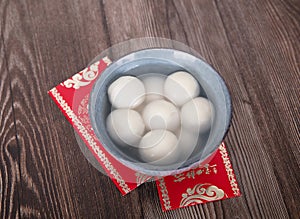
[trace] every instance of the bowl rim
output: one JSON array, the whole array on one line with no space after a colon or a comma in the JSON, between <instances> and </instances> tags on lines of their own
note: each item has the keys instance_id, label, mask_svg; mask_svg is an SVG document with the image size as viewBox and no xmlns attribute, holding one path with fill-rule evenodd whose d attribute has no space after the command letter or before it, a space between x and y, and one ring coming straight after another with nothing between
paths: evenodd
<instances>
[{"instance_id":1,"label":"bowl rim","mask_svg":"<svg viewBox=\"0 0 300 219\"><path fill-rule=\"evenodd\" d=\"M136 165L132 162L125 159L121 157L117 157L105 143L101 141L99 137L99 133L96 123L95 119L92 115L92 107L90 107L92 103L92 98L93 94L96 89L97 82L99 83L103 74L110 71L125 59L135 54L154 51L159 51L164 50L172 52L178 52L192 57L200 61L214 72L216 76L220 79L219 81L223 91L227 95L224 95L226 100L225 99L228 114L228 118L226 121L224 134L222 137L220 144L222 143L228 132L231 123L232 117L232 105L231 96L227 86L223 77L209 64L201 58L187 52L175 49L160 47L152 48L137 50L129 53L118 58L105 68L101 74L96 80L90 92L88 104L88 112L92 127L100 143L105 149L108 153L118 161L127 167L135 171L145 174L153 176L163 176L172 175L184 172L194 168L200 165L208 163L213 157L217 151L219 145L215 145L213 150L204 157L194 162L188 166L172 170L158 170L142 169L136 168Z\"/></svg>"}]
</instances>

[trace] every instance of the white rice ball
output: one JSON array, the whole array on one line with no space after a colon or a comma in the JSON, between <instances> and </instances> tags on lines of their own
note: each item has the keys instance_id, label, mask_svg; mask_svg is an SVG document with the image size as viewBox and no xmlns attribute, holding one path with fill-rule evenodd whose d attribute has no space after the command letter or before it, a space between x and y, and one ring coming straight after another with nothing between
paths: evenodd
<instances>
[{"instance_id":1,"label":"white rice ball","mask_svg":"<svg viewBox=\"0 0 300 219\"><path fill-rule=\"evenodd\" d=\"M148 130L159 129L165 129L173 131L177 129L179 127L180 123L180 115L179 111L176 106L175 107L172 103L165 100L156 100L152 102L151 102L145 106L145 107L142 114L146 127Z\"/></svg>"},{"instance_id":2,"label":"white rice ball","mask_svg":"<svg viewBox=\"0 0 300 219\"><path fill-rule=\"evenodd\" d=\"M182 106L181 111L181 121L182 127L190 131L192 131L198 133L203 133L207 131L211 128L211 124L213 119L214 113L214 108L212 104L208 99L201 97L197 97L188 102Z\"/></svg>"},{"instance_id":3,"label":"white rice ball","mask_svg":"<svg viewBox=\"0 0 300 219\"><path fill-rule=\"evenodd\" d=\"M164 86L164 96L168 98L171 101L177 106L180 107L187 102L192 99L200 95L200 87L196 79L190 74L186 72L182 71L178 71L169 75L166 80Z\"/></svg>"},{"instance_id":4,"label":"white rice ball","mask_svg":"<svg viewBox=\"0 0 300 219\"><path fill-rule=\"evenodd\" d=\"M116 143L121 146L129 145L134 146L138 146L139 143L143 135L145 130L145 126L142 118L139 113L133 110L129 109L119 109L112 111L107 118L106 123L107 131L110 136L115 142Z\"/></svg>"},{"instance_id":5,"label":"white rice ball","mask_svg":"<svg viewBox=\"0 0 300 219\"><path fill-rule=\"evenodd\" d=\"M163 95L164 85L166 77L165 75L154 73L149 73L151 74L146 74L139 77L144 84L146 92L146 97L145 102L149 103L150 102L156 100L163 99L164 97Z\"/></svg>"},{"instance_id":6,"label":"white rice ball","mask_svg":"<svg viewBox=\"0 0 300 219\"><path fill-rule=\"evenodd\" d=\"M174 164L178 161L179 153L178 146L177 148L178 142L177 138L172 132L165 130L159 129L157 130L152 130L150 131L144 136L140 142L139 147L139 153L143 161L148 162L152 164L159 165L169 165Z\"/></svg>"},{"instance_id":7,"label":"white rice ball","mask_svg":"<svg viewBox=\"0 0 300 219\"><path fill-rule=\"evenodd\" d=\"M143 83L138 78L131 76L122 76L113 82L108 88L108 94L109 100L114 108L135 108L142 104L145 99L145 88Z\"/></svg>"}]
</instances>

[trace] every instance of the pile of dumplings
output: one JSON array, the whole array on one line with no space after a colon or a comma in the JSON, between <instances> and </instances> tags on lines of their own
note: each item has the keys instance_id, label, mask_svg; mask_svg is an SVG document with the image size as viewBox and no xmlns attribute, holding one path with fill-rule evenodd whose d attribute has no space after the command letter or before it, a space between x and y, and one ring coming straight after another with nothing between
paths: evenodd
<instances>
[{"instance_id":1,"label":"pile of dumplings","mask_svg":"<svg viewBox=\"0 0 300 219\"><path fill-rule=\"evenodd\" d=\"M108 96L112 109L106 120L106 126L108 133L113 141L120 147L136 147L141 161L157 165L172 165L187 159L194 149L201 135L209 132L214 115L214 108L211 102L207 99L201 96L201 88L197 81L190 73L183 71L178 71L167 76L162 74L146 74L138 77L130 76L122 76L110 84L107 91Z\"/></svg>"}]
</instances>

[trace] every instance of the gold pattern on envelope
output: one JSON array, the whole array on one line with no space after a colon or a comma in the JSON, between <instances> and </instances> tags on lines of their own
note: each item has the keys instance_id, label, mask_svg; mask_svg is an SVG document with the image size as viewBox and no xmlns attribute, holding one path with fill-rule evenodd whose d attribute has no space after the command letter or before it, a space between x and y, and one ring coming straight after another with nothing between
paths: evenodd
<instances>
[{"instance_id":1,"label":"gold pattern on envelope","mask_svg":"<svg viewBox=\"0 0 300 219\"><path fill-rule=\"evenodd\" d=\"M60 94L56 88L54 88L50 91L54 97L63 110L71 120L83 137L88 143L92 148L92 149L97 155L98 156L105 167L116 180L121 188L126 193L130 192L130 189L125 181L119 173L114 167L108 159L105 154L99 147L92 136L90 135L85 127L77 116L68 104Z\"/></svg>"},{"instance_id":2,"label":"gold pattern on envelope","mask_svg":"<svg viewBox=\"0 0 300 219\"><path fill-rule=\"evenodd\" d=\"M135 173L136 178L136 182L137 186L141 185L142 184L151 178L152 177L138 172Z\"/></svg>"},{"instance_id":3,"label":"gold pattern on envelope","mask_svg":"<svg viewBox=\"0 0 300 219\"><path fill-rule=\"evenodd\" d=\"M88 108L89 94L87 94L81 101L79 106L78 107L77 111L80 119L81 121L88 130L91 130L92 128L92 127L90 123L90 119L88 113Z\"/></svg>"},{"instance_id":4,"label":"gold pattern on envelope","mask_svg":"<svg viewBox=\"0 0 300 219\"><path fill-rule=\"evenodd\" d=\"M81 101L79 106L78 109L78 114L80 115L84 114L87 115L88 113L88 108L89 94L87 94Z\"/></svg>"},{"instance_id":5,"label":"gold pattern on envelope","mask_svg":"<svg viewBox=\"0 0 300 219\"><path fill-rule=\"evenodd\" d=\"M235 196L241 195L240 194L240 193L235 177L230 161L230 159L229 157L224 143L222 143L219 148L220 153L223 160L223 161L227 174L230 185Z\"/></svg>"},{"instance_id":6,"label":"gold pattern on envelope","mask_svg":"<svg viewBox=\"0 0 300 219\"><path fill-rule=\"evenodd\" d=\"M89 85L94 79L96 79L99 73L98 70L98 66L100 63L100 61L99 61L89 66L91 67L86 68L82 71L76 74L70 79L68 79L60 85L66 86L64 87L68 88L71 88L78 89L81 87Z\"/></svg>"},{"instance_id":7,"label":"gold pattern on envelope","mask_svg":"<svg viewBox=\"0 0 300 219\"><path fill-rule=\"evenodd\" d=\"M195 204L199 204L208 201L214 201L222 199L226 195L223 190L218 188L217 186L206 183L202 184L198 184L193 187L195 188L188 188L185 193L182 194L182 198L180 203L180 207L183 207Z\"/></svg>"},{"instance_id":8,"label":"gold pattern on envelope","mask_svg":"<svg viewBox=\"0 0 300 219\"><path fill-rule=\"evenodd\" d=\"M167 188L163 177L162 176L159 180L158 178L159 184L159 185L161 193L162 199L164 204L164 208L167 210L168 210L172 208L171 206L170 199L169 197Z\"/></svg>"}]
</instances>

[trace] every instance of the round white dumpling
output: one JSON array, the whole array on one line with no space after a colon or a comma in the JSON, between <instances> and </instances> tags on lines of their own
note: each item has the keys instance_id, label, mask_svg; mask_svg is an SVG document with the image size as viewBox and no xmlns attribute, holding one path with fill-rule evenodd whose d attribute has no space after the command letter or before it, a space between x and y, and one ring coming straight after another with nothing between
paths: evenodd
<instances>
[{"instance_id":1,"label":"round white dumpling","mask_svg":"<svg viewBox=\"0 0 300 219\"><path fill-rule=\"evenodd\" d=\"M145 97L145 89L144 85L141 80L135 77L131 76L122 76L113 82L108 88L108 94L109 100L114 108L135 108L141 104L144 101Z\"/></svg>"},{"instance_id":2,"label":"round white dumpling","mask_svg":"<svg viewBox=\"0 0 300 219\"><path fill-rule=\"evenodd\" d=\"M164 86L164 96L166 97L176 105L180 107L181 106L190 100L200 95L200 87L196 79L190 74L186 72L182 71L178 71L169 75L166 80Z\"/></svg>"},{"instance_id":3,"label":"round white dumpling","mask_svg":"<svg viewBox=\"0 0 300 219\"><path fill-rule=\"evenodd\" d=\"M214 109L212 104L208 99L201 97L197 97L188 102L182 106L181 111L181 121L182 127L190 131L192 131L198 133L203 133L209 130L210 129L214 114Z\"/></svg>"},{"instance_id":4,"label":"round white dumpling","mask_svg":"<svg viewBox=\"0 0 300 219\"><path fill-rule=\"evenodd\" d=\"M177 137L171 132L166 130L158 129L160 130L153 130L148 132L141 140L139 146L139 153L142 160L149 163L157 165L168 165L175 164L178 160L179 154Z\"/></svg>"},{"instance_id":5,"label":"round white dumpling","mask_svg":"<svg viewBox=\"0 0 300 219\"><path fill-rule=\"evenodd\" d=\"M106 123L106 125L108 133L114 142L121 146L128 145L134 146L138 146L139 143L143 135L145 130L145 126L142 118L139 113L133 110L129 109L118 109L113 111L112 111L107 118Z\"/></svg>"},{"instance_id":6,"label":"round white dumpling","mask_svg":"<svg viewBox=\"0 0 300 219\"><path fill-rule=\"evenodd\" d=\"M207 136L207 134L202 135L198 133L193 132L183 128L182 127L180 131L177 135L178 141L178 148L179 146L181 152L180 154L180 158L183 162L187 160L193 152L198 151L204 148L206 142Z\"/></svg>"},{"instance_id":7,"label":"round white dumpling","mask_svg":"<svg viewBox=\"0 0 300 219\"><path fill-rule=\"evenodd\" d=\"M180 124L180 115L179 111L176 106L175 107L172 103L165 100L158 100L151 102L145 106L145 107L142 114L146 127L148 130L153 129L151 130L158 129L165 129L173 131L177 129Z\"/></svg>"},{"instance_id":8,"label":"round white dumpling","mask_svg":"<svg viewBox=\"0 0 300 219\"><path fill-rule=\"evenodd\" d=\"M178 146L180 149L181 153L180 158L182 161L186 161L192 153L197 146L199 134L182 128L179 135L177 136L178 138Z\"/></svg>"},{"instance_id":9,"label":"round white dumpling","mask_svg":"<svg viewBox=\"0 0 300 219\"><path fill-rule=\"evenodd\" d=\"M147 74L140 76L141 81L143 82L145 87L146 93L146 97L145 102L149 103L150 102L156 100L163 99L163 93L166 76L161 74L151 73L152 74Z\"/></svg>"}]
</instances>

